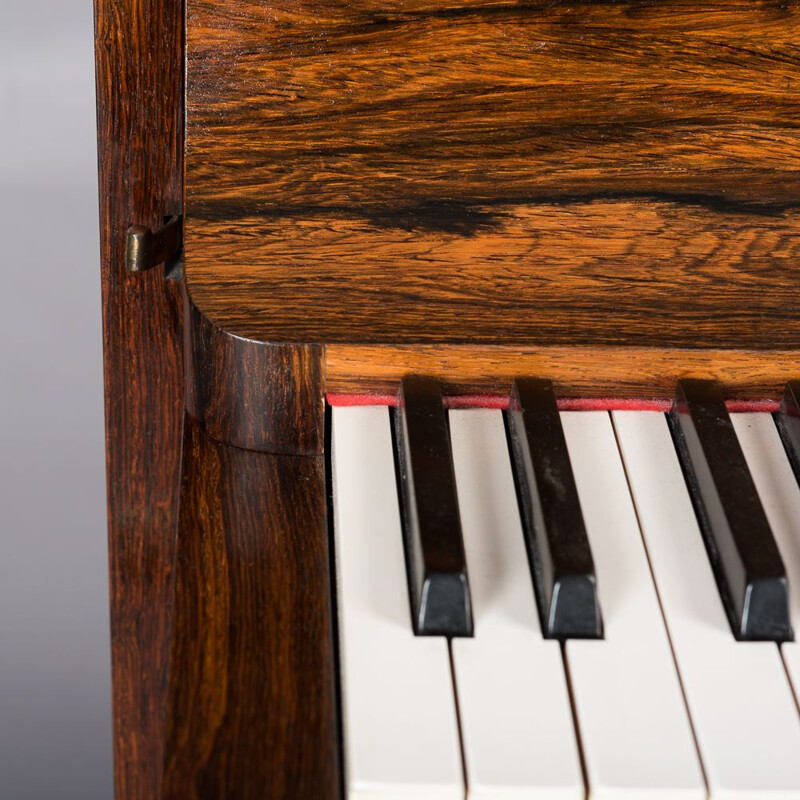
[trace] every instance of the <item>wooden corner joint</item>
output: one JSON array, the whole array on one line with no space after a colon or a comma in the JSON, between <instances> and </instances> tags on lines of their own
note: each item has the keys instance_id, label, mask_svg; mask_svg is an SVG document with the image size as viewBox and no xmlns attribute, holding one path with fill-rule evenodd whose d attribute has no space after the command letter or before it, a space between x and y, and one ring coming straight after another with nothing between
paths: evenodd
<instances>
[{"instance_id":1,"label":"wooden corner joint","mask_svg":"<svg viewBox=\"0 0 800 800\"><path fill-rule=\"evenodd\" d=\"M286 455L318 455L324 452L325 425L324 346L314 344L265 342L241 337L222 328L200 310L184 289L184 351L187 412L201 424L207 434L218 441L244 449Z\"/></svg>"}]
</instances>

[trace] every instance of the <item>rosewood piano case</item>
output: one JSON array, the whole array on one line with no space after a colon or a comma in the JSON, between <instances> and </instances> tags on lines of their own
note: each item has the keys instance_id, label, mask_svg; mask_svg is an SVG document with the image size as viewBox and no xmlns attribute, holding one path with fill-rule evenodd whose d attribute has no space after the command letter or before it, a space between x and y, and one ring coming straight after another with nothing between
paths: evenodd
<instances>
[{"instance_id":1,"label":"rosewood piano case","mask_svg":"<svg viewBox=\"0 0 800 800\"><path fill-rule=\"evenodd\" d=\"M248 798L324 800L341 796L341 768L326 436L326 396L394 393L403 374L437 376L450 394L506 395L515 375L550 377L561 397L668 399L681 377L715 378L731 400L776 400L796 370L800 191L800 4L744 0L548 3L398 0L95 0L96 18L116 775L117 800ZM131 225L154 234L175 216L181 232L168 259L126 270L126 242Z\"/></svg>"}]
</instances>

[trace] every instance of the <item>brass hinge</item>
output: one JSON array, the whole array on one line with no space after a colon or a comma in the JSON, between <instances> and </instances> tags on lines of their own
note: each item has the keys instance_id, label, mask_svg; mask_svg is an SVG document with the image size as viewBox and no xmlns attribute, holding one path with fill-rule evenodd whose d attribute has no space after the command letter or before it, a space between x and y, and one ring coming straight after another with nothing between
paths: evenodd
<instances>
[{"instance_id":1,"label":"brass hinge","mask_svg":"<svg viewBox=\"0 0 800 800\"><path fill-rule=\"evenodd\" d=\"M149 270L163 263L167 264L167 270L170 271L173 265L178 261L182 251L183 243L182 216L177 215L169 218L161 228L155 231L142 226L134 225L128 228L126 236L126 254L125 265L127 270L134 273Z\"/></svg>"}]
</instances>

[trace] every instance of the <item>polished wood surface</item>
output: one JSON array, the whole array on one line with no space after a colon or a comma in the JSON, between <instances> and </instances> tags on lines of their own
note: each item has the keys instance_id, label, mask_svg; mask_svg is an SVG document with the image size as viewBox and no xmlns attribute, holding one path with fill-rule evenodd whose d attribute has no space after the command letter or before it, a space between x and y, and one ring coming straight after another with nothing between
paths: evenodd
<instances>
[{"instance_id":1,"label":"polished wood surface","mask_svg":"<svg viewBox=\"0 0 800 800\"><path fill-rule=\"evenodd\" d=\"M275 344L233 336L213 323L198 310L184 292L184 345L187 411L202 424L206 432L216 440L251 450L280 454L311 455L324 453L325 424L323 348L313 345Z\"/></svg>"},{"instance_id":2,"label":"polished wood surface","mask_svg":"<svg viewBox=\"0 0 800 800\"><path fill-rule=\"evenodd\" d=\"M187 190L192 216L233 220L254 208L265 212L353 209L386 220L431 202L567 197L594 192L622 193L663 191L759 204L794 203L797 196L797 66L798 16L796 4L736 0L546 3L468 0L454 5L436 0L274 0L188 0L188 129Z\"/></svg>"},{"instance_id":3,"label":"polished wood surface","mask_svg":"<svg viewBox=\"0 0 800 800\"><path fill-rule=\"evenodd\" d=\"M384 230L363 220L246 217L222 224L191 219L187 240L187 279L193 299L213 320L243 335L269 339L346 344L497 344L518 345L576 344L682 347L800 347L800 330L792 324L800 304L800 288L794 271L800 258L799 212L788 210L769 215L751 212L724 213L684 202L596 200L582 203L493 207L481 205L463 213L475 216L475 230L405 230L388 221Z\"/></svg>"},{"instance_id":4,"label":"polished wood surface","mask_svg":"<svg viewBox=\"0 0 800 800\"><path fill-rule=\"evenodd\" d=\"M175 622L170 672L164 800L265 800L334 800L340 790L331 586L324 458L274 455L243 450L216 442L194 420L186 419L175 589Z\"/></svg>"},{"instance_id":5,"label":"polished wood surface","mask_svg":"<svg viewBox=\"0 0 800 800\"><path fill-rule=\"evenodd\" d=\"M440 345L434 346L328 345L327 350L327 388L331 394L395 394L400 378L407 374L433 375L441 380L447 395L486 393L507 397L514 378L528 375L545 376L553 380L558 395L563 398L639 398L671 400L678 380L684 377L705 377L719 381L728 399L780 399L787 376L800 374L800 358L795 350L692 349L566 345L546 347L475 346Z\"/></svg>"},{"instance_id":6,"label":"polished wood surface","mask_svg":"<svg viewBox=\"0 0 800 800\"><path fill-rule=\"evenodd\" d=\"M180 328L181 307L176 287L158 271L134 276L124 269L125 231L131 223L159 227L164 217L182 209L182 4L177 0L95 0L99 171L108 499L111 647L112 656L115 783L117 800L155 800L161 793L172 597L172 572L180 479L180 449L183 412L183 387Z\"/></svg>"},{"instance_id":7,"label":"polished wood surface","mask_svg":"<svg viewBox=\"0 0 800 800\"><path fill-rule=\"evenodd\" d=\"M189 0L187 38L187 281L194 303L216 323L242 335L270 340L326 343L332 380L369 386L357 357L368 344L391 345L412 356L394 371L410 371L425 346L472 345L479 361L486 345L507 345L510 360L520 348L569 345L663 348L667 353L702 348L745 351L790 350L800 347L800 333L793 321L800 304L797 282L800 146L797 43L800 39L800 5L731 0L523 4L466 2L455 7L430 0L273 3ZM609 384L613 374L594 361L587 366ZM340 375L344 364L357 364L357 373ZM483 375L484 386L507 374Z\"/></svg>"},{"instance_id":8,"label":"polished wood surface","mask_svg":"<svg viewBox=\"0 0 800 800\"><path fill-rule=\"evenodd\" d=\"M125 234L131 224L158 228L166 217L183 211L183 4L172 0L96 0L96 30L106 402L115 780L116 800L161 800L165 798L336 798L340 790L324 467L324 379L319 348L270 345L233 336L187 305L181 279L167 280L163 268L131 275L124 270ZM313 453L311 458L250 452L222 443L230 442L275 453ZM181 458L185 408L198 418L187 417L183 488ZM217 727L213 709L225 708L225 720ZM224 614L230 626L215 639ZM214 571L223 564L231 571L225 577ZM209 583L195 583L199 568ZM175 582L176 542L179 580ZM193 660L202 651L202 665Z\"/></svg>"}]
</instances>

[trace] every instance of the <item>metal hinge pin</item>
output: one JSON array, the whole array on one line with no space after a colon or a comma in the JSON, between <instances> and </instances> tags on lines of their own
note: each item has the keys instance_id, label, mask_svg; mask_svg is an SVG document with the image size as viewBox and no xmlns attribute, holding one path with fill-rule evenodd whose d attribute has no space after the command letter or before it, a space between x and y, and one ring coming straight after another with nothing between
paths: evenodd
<instances>
[{"instance_id":1,"label":"metal hinge pin","mask_svg":"<svg viewBox=\"0 0 800 800\"><path fill-rule=\"evenodd\" d=\"M126 236L126 252L125 265L127 270L131 272L140 272L149 270L163 263L174 261L181 251L183 244L182 216L171 216L161 228L155 231L143 226L134 225L128 228Z\"/></svg>"}]
</instances>

